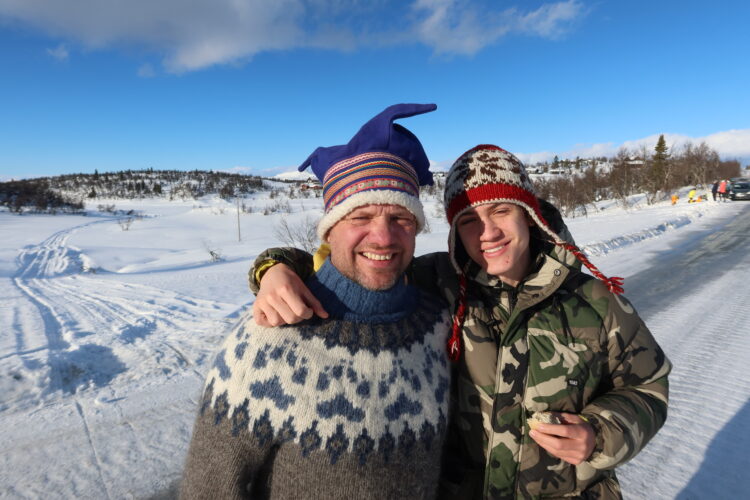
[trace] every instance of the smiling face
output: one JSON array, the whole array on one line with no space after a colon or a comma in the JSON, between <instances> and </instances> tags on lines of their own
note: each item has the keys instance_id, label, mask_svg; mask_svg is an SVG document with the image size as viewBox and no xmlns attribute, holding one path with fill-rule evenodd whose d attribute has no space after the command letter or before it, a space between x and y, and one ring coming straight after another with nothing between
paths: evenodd
<instances>
[{"instance_id":1,"label":"smiling face","mask_svg":"<svg viewBox=\"0 0 750 500\"><path fill-rule=\"evenodd\" d=\"M367 205L357 208L341 219L332 227L327 236L331 249L331 262L342 274L370 290L384 290L393 286L407 268L413 256L417 229L417 222L413 214L400 205Z\"/></svg>"},{"instance_id":2,"label":"smiling face","mask_svg":"<svg viewBox=\"0 0 750 500\"><path fill-rule=\"evenodd\" d=\"M529 248L531 223L522 207L511 203L491 203L470 208L460 215L456 221L456 230L469 257L482 267L488 274L496 276L506 283L515 286L525 277L529 270L531 261Z\"/></svg>"}]
</instances>

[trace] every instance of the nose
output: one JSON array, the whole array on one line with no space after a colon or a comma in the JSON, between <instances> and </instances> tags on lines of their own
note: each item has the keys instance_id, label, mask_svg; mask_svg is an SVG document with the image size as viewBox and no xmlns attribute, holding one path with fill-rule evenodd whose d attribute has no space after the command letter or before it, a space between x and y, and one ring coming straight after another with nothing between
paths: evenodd
<instances>
[{"instance_id":1,"label":"nose","mask_svg":"<svg viewBox=\"0 0 750 500\"><path fill-rule=\"evenodd\" d=\"M389 217L378 216L373 218L370 224L369 238L370 242L385 247L391 245L395 240L395 235L394 233L396 224L391 221Z\"/></svg>"},{"instance_id":2,"label":"nose","mask_svg":"<svg viewBox=\"0 0 750 500\"><path fill-rule=\"evenodd\" d=\"M480 241L492 241L497 239L502 236L502 232L500 228L494 222L491 218L481 218L482 226L482 232L480 236Z\"/></svg>"}]
</instances>

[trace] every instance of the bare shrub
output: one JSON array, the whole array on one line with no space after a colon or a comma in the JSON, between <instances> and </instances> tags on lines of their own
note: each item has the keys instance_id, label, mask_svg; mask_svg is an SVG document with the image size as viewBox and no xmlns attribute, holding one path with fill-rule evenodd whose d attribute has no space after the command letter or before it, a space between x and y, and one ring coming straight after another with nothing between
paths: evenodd
<instances>
[{"instance_id":1,"label":"bare shrub","mask_svg":"<svg viewBox=\"0 0 750 500\"><path fill-rule=\"evenodd\" d=\"M306 215L303 219L295 223L290 223L287 217L282 216L279 222L274 228L274 236L285 245L302 249L312 254L319 245L319 240L317 234L317 219Z\"/></svg>"},{"instance_id":2,"label":"bare shrub","mask_svg":"<svg viewBox=\"0 0 750 500\"><path fill-rule=\"evenodd\" d=\"M208 252L211 263L218 262L224 259L221 254L221 250L218 248L214 248L210 241L204 240L203 245L204 249Z\"/></svg>"},{"instance_id":3,"label":"bare shrub","mask_svg":"<svg viewBox=\"0 0 750 500\"><path fill-rule=\"evenodd\" d=\"M244 213L252 213L255 211L255 207L252 205L246 205L244 201L241 204L241 211Z\"/></svg>"},{"instance_id":4,"label":"bare shrub","mask_svg":"<svg viewBox=\"0 0 750 500\"><path fill-rule=\"evenodd\" d=\"M118 219L118 223L123 231L128 231L134 220L134 218L132 217L124 217L126 218L122 218Z\"/></svg>"},{"instance_id":5,"label":"bare shrub","mask_svg":"<svg viewBox=\"0 0 750 500\"><path fill-rule=\"evenodd\" d=\"M442 203L437 203L434 207L433 213L433 217L442 221L447 221L447 218L446 213L444 207Z\"/></svg>"},{"instance_id":6,"label":"bare shrub","mask_svg":"<svg viewBox=\"0 0 750 500\"><path fill-rule=\"evenodd\" d=\"M269 215L273 213L291 213L291 206L288 199L275 199L273 203L269 205L266 205L263 211L263 215Z\"/></svg>"},{"instance_id":7,"label":"bare shrub","mask_svg":"<svg viewBox=\"0 0 750 500\"><path fill-rule=\"evenodd\" d=\"M586 203L592 201L585 198L586 192L581 187L582 181L576 177L570 177L564 176L545 181L540 181L535 184L538 196L553 202L559 209L564 216L569 217L580 211L586 216Z\"/></svg>"}]
</instances>

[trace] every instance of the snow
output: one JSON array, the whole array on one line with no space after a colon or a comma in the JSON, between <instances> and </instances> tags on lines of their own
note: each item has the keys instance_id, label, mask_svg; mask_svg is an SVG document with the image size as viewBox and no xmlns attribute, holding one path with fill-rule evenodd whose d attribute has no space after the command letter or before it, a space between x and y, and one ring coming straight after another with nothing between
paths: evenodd
<instances>
[{"instance_id":1,"label":"snow","mask_svg":"<svg viewBox=\"0 0 750 500\"><path fill-rule=\"evenodd\" d=\"M255 255L264 248L280 245L273 232L281 216L293 221L320 214L321 200L314 198L285 200L294 213L262 215L264 209L280 202L264 193L245 201L254 211L240 214L242 241L238 241L236 205L213 196L195 201L137 200L96 200L140 213L124 231L123 216L97 212L92 204L87 215L0 215L0 498L138 498L172 494L180 475L203 379L213 353L232 324L253 301L246 284L247 271ZM635 304L676 367L672 373L670 413L666 426L638 457L618 470L626 498L737 498L750 488L746 469L750 416L750 377L744 367L750 361L748 252L733 253L730 267L701 268L696 259L695 235L705 235L725 253L735 245L715 231L747 216L749 204L709 202L647 205L636 200L627 211L606 200L587 216L566 220L577 242L605 274L624 276L627 295ZM417 254L445 249L448 228L436 199L425 200L430 231L417 237ZM656 288L651 273L665 262L680 262L678 268L665 270ZM690 270L693 282L678 282ZM212 262L209 250L222 257Z\"/></svg>"}]
</instances>

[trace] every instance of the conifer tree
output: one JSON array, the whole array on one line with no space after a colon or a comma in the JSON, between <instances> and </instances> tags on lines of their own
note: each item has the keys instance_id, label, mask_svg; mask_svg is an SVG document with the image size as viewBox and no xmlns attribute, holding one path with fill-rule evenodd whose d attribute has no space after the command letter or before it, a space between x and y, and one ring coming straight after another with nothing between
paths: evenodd
<instances>
[{"instance_id":1,"label":"conifer tree","mask_svg":"<svg viewBox=\"0 0 750 500\"><path fill-rule=\"evenodd\" d=\"M654 149L654 154L651 160L647 176L647 190L649 194L649 203L656 201L659 191L667 189L669 168L668 164L669 160L668 149L663 134L661 134Z\"/></svg>"}]
</instances>

